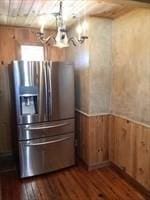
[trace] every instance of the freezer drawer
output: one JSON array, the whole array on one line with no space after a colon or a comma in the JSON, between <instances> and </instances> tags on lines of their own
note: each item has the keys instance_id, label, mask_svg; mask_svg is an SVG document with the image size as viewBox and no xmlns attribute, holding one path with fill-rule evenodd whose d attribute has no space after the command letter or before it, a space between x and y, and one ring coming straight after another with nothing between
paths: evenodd
<instances>
[{"instance_id":1,"label":"freezer drawer","mask_svg":"<svg viewBox=\"0 0 150 200\"><path fill-rule=\"evenodd\" d=\"M20 175L22 178L36 175L44 173L53 171L74 165L75 160L74 157L74 134L66 134L66 135L51 137L39 139L30 140L30 141L19 142L19 147L20 167Z\"/></svg>"},{"instance_id":2,"label":"freezer drawer","mask_svg":"<svg viewBox=\"0 0 150 200\"><path fill-rule=\"evenodd\" d=\"M74 132L74 119L70 119L68 120L64 120L52 122L42 123L33 124L29 125L19 125L18 128L18 139L21 140L36 139L34 138L48 137L56 135L66 134L67 133Z\"/></svg>"}]
</instances>

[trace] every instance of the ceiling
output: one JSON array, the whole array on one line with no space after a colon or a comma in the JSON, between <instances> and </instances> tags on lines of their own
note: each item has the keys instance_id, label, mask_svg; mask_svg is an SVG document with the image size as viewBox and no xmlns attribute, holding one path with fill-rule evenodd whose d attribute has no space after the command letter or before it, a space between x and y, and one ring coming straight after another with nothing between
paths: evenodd
<instances>
[{"instance_id":1,"label":"ceiling","mask_svg":"<svg viewBox=\"0 0 150 200\"><path fill-rule=\"evenodd\" d=\"M44 19L47 28L55 28L55 17L49 13L58 12L59 6L59 0L0 0L0 24L7 25L15 26L34 27L40 27L40 26ZM146 7L147 3L138 3L134 1L126 0L63 0L64 15L66 22L68 26L72 24L81 17L88 15L94 16L111 18L113 19L134 9L138 7L142 6Z\"/></svg>"}]
</instances>

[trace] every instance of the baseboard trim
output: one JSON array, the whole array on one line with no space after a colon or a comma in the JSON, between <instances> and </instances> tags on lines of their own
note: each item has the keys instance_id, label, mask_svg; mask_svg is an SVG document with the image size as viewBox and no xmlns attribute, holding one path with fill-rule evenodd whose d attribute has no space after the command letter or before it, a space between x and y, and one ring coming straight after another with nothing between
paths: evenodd
<instances>
[{"instance_id":1,"label":"baseboard trim","mask_svg":"<svg viewBox=\"0 0 150 200\"><path fill-rule=\"evenodd\" d=\"M100 163L90 165L88 164L80 158L79 161L79 163L83 165L88 171L91 171L96 169L100 169L101 168L110 166L110 161L104 161Z\"/></svg>"},{"instance_id":2,"label":"baseboard trim","mask_svg":"<svg viewBox=\"0 0 150 200\"><path fill-rule=\"evenodd\" d=\"M87 167L88 171L92 171L93 170L102 168L110 166L110 161L104 161L102 162L97 164L89 165Z\"/></svg>"},{"instance_id":3,"label":"baseboard trim","mask_svg":"<svg viewBox=\"0 0 150 200\"><path fill-rule=\"evenodd\" d=\"M150 198L150 191L148 190L138 182L132 177L129 175L123 170L115 164L113 162L109 162L109 166L114 170L124 179L130 184L143 195L146 200L149 200Z\"/></svg>"}]
</instances>

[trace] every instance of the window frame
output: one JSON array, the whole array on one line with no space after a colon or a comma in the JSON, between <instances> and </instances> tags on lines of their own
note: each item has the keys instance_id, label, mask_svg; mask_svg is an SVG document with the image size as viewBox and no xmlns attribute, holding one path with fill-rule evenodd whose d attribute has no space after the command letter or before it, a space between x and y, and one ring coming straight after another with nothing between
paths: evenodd
<instances>
[{"instance_id":1,"label":"window frame","mask_svg":"<svg viewBox=\"0 0 150 200\"><path fill-rule=\"evenodd\" d=\"M36 42L31 42L33 43L27 42L17 42L17 46L16 44L17 48L16 51L17 57L17 59L22 60L21 56L22 58L21 53L21 46L25 45L30 46L39 46L43 47L44 59L45 60L47 55L45 45L40 44L42 43Z\"/></svg>"}]
</instances>

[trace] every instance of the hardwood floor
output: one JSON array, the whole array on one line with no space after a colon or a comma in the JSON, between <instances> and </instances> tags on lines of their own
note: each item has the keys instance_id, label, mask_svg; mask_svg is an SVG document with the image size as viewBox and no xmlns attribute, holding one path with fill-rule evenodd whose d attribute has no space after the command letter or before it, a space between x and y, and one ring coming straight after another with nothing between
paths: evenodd
<instances>
[{"instance_id":1,"label":"hardwood floor","mask_svg":"<svg viewBox=\"0 0 150 200\"><path fill-rule=\"evenodd\" d=\"M142 200L146 199L140 195L134 188L127 183L112 169L108 167L103 168L98 170L88 171L81 166L79 166L70 168L57 172L35 177L33 178L29 178L22 180L18 179L16 173L12 172L4 173L0 175L0 185L1 191L0 189L1 200Z\"/></svg>"}]
</instances>

